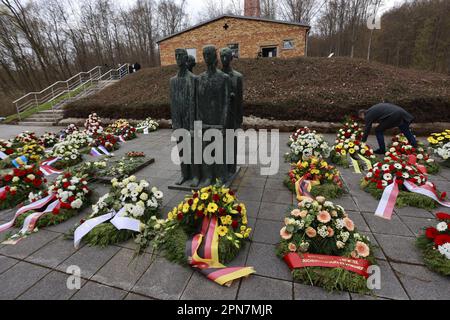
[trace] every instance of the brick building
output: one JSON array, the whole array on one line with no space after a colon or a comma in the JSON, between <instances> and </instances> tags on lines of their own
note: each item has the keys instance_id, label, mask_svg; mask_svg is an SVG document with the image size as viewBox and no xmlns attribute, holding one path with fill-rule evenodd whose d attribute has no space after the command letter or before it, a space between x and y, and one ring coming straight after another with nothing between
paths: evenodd
<instances>
[{"instance_id":1,"label":"brick building","mask_svg":"<svg viewBox=\"0 0 450 320\"><path fill-rule=\"evenodd\" d=\"M175 64L174 52L176 48L186 48L189 54L194 56L198 62L203 62L202 50L205 45L215 45L218 49L229 46L238 58L274 57L287 58L305 56L307 52L307 38L310 27L303 24L260 18L259 0L246 0L245 5L245 16L224 15L220 16L159 40L160 60L162 66Z\"/></svg>"}]
</instances>

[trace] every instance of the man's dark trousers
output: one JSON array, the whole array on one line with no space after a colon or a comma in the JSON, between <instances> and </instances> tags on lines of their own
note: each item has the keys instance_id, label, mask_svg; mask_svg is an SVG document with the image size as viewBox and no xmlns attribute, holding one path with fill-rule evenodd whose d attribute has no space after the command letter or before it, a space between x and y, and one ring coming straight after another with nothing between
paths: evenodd
<instances>
[{"instance_id":1,"label":"man's dark trousers","mask_svg":"<svg viewBox=\"0 0 450 320\"><path fill-rule=\"evenodd\" d=\"M415 137L410 128L410 123L403 123L403 124L399 126L400 131L405 135L409 142L412 146L417 147L417 142ZM384 129L379 127L375 130L377 140L381 151L386 151L386 147L384 137Z\"/></svg>"}]
</instances>

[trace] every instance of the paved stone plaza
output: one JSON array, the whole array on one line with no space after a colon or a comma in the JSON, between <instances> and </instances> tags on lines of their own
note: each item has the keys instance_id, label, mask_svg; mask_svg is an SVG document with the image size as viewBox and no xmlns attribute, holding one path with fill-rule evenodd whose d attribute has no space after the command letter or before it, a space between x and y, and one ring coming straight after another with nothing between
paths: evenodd
<instances>
[{"instance_id":1,"label":"paved stone plaza","mask_svg":"<svg viewBox=\"0 0 450 320\"><path fill-rule=\"evenodd\" d=\"M189 268L170 263L149 253L130 264L134 251L134 245L132 241L103 249L85 246L75 251L72 241L63 239L63 234L89 213L89 208L76 217L60 225L44 229L13 246L0 245L0 299L239 299L276 300L373 299L444 299L450 297L450 280L434 273L424 267L419 251L414 247L415 237L423 227L434 224L432 213L416 208L396 209L392 222L373 216L378 202L358 187L361 177L350 170L340 168L350 193L334 202L343 205L358 228L380 247L376 253L382 273L381 290L374 290L374 296L362 296L349 293L338 293L330 294L321 289L294 283L287 265L275 256L275 246L279 239L279 233L287 208L296 201L291 192L284 187L282 181L289 168L283 160L283 155L287 150L288 134L280 134L280 169L278 175L266 177L260 176L259 165L244 166L233 186L238 191L237 196L247 205L251 226L254 230L251 241L232 264L253 266L258 274L236 282L229 288L221 287ZM155 163L137 173L138 178L144 178L164 192L164 215L182 200L185 193L168 189L178 175L178 168L170 160L172 145L170 141L171 130L160 130L122 145L115 155L119 157L130 151L142 151L156 159ZM68 290L66 284L68 277L67 268L73 265L80 266L82 273L82 290ZM0 125L0 138L9 138L26 129L42 133L48 130L57 132L58 128L41 128L9 126ZM450 169L443 169L441 174L429 177L441 191L450 191ZM10 220L15 211L0 211L0 224ZM91 187L100 195L108 191L109 186L97 184ZM334 140L334 135L325 135L331 144ZM446 211L442 208L435 211Z\"/></svg>"}]
</instances>

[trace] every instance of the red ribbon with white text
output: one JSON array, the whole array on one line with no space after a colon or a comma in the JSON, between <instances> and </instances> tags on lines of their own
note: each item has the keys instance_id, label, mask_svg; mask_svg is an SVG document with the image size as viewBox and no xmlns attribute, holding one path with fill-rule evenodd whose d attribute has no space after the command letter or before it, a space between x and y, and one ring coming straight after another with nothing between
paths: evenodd
<instances>
[{"instance_id":1,"label":"red ribbon with white text","mask_svg":"<svg viewBox=\"0 0 450 320\"><path fill-rule=\"evenodd\" d=\"M42 162L40 166L40 170L44 175L49 176L53 174L60 174L64 171L63 170L59 170L52 167L52 163L53 164L61 159L60 157L56 158L51 158L47 160Z\"/></svg>"}]
</instances>

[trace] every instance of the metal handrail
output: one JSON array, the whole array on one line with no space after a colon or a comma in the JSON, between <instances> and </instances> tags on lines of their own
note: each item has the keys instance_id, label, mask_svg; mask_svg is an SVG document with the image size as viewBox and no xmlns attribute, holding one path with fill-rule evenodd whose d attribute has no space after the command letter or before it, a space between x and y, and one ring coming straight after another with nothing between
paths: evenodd
<instances>
[{"instance_id":1,"label":"metal handrail","mask_svg":"<svg viewBox=\"0 0 450 320\"><path fill-rule=\"evenodd\" d=\"M83 93L94 84L102 81L115 80L119 80L128 74L128 65L124 64L117 69L112 69L103 74L101 72L102 67L98 66L86 72L81 72L65 81L58 81L39 92L31 92L12 102L16 108L19 120L21 122L21 117L20 113L33 107L37 107L46 103L51 103L65 94L68 94L68 98L58 102L58 104L64 103L66 101L75 97L70 94L77 90L83 86L87 86L75 95L77 96ZM51 105L53 112L55 109L55 103ZM90 87L86 85L91 84ZM25 98L26 100L22 102Z\"/></svg>"}]
</instances>

